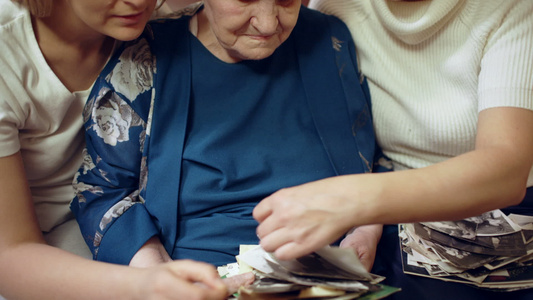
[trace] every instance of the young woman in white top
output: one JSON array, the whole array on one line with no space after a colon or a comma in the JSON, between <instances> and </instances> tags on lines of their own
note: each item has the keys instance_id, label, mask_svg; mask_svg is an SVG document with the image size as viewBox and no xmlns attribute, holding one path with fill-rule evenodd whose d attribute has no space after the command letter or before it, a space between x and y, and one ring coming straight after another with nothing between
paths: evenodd
<instances>
[{"instance_id":1,"label":"young woman in white top","mask_svg":"<svg viewBox=\"0 0 533 300\"><path fill-rule=\"evenodd\" d=\"M179 261L148 269L129 268L96 262L80 257L89 253L69 212L69 203L73 197L72 179L80 164L83 145L82 118L81 113L90 88L113 50L115 40L132 40L141 34L156 5L156 0L0 0L0 143L0 287L0 294L9 299L149 299L156 296L160 299L223 299L227 295L226 287L212 266L189 261Z\"/></svg>"},{"instance_id":2,"label":"young woman in white top","mask_svg":"<svg viewBox=\"0 0 533 300\"><path fill-rule=\"evenodd\" d=\"M395 172L383 174L360 174L328 179L280 191L258 205L253 213L260 224L258 231L263 247L283 258L292 258L314 250L339 238L351 228L357 227L353 233L345 237L342 246L352 246L360 252L367 267L371 267L382 228L371 224L390 224L408 222L461 219L491 210L521 204L513 211L526 214L533 212L533 43L533 0L439 0L435 1L349 0L311 0L309 6L340 18L349 26L354 39L362 72L368 80L372 100L372 108L378 142L394 165ZM401 286L405 290L397 295L418 299L419 295L406 293L407 286ZM396 236L393 246L399 244Z\"/></svg>"}]
</instances>

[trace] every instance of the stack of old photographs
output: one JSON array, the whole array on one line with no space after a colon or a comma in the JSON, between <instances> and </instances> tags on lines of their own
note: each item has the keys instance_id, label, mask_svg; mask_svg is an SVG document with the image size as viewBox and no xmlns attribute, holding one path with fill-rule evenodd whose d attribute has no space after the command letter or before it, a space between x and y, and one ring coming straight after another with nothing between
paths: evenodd
<instances>
[{"instance_id":1,"label":"stack of old photographs","mask_svg":"<svg viewBox=\"0 0 533 300\"><path fill-rule=\"evenodd\" d=\"M241 289L236 298L244 300L251 299L331 299L343 300L354 299L382 299L400 289L378 284L385 278L367 272L360 262L353 250L334 247L326 247L314 253L295 260L284 261L278 260L271 254L266 252L259 246L255 246L237 256L238 267L241 273L248 268L256 274L256 280L252 285ZM235 268L235 266L228 265L227 268Z\"/></svg>"},{"instance_id":2,"label":"stack of old photographs","mask_svg":"<svg viewBox=\"0 0 533 300\"><path fill-rule=\"evenodd\" d=\"M401 224L399 228L402 251L403 269L405 273L449 281L465 283L482 288L503 291L510 291L529 288L533 288L533 217L529 216L512 214L507 216L501 210L494 210L478 216L458 221L440 222L426 222L410 224Z\"/></svg>"}]
</instances>

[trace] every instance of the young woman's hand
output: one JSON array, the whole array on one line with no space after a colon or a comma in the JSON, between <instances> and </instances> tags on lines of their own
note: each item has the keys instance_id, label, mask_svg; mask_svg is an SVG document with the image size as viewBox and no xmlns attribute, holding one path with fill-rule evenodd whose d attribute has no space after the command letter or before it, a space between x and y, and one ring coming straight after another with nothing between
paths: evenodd
<instances>
[{"instance_id":1,"label":"young woman's hand","mask_svg":"<svg viewBox=\"0 0 533 300\"><path fill-rule=\"evenodd\" d=\"M261 246L268 252L274 252L278 259L293 259L310 253L337 240L351 228L355 226L354 222L357 218L357 202L353 199L361 198L356 195L351 195L345 185L349 184L353 185L353 180L339 176L280 190L260 202L253 211L254 218L260 223L257 229L257 234L260 239Z\"/></svg>"},{"instance_id":2,"label":"young woman's hand","mask_svg":"<svg viewBox=\"0 0 533 300\"><path fill-rule=\"evenodd\" d=\"M156 266L142 269L143 275L141 281L134 283L138 286L135 292L136 299L165 299L188 300L207 300L226 299L229 294L228 288L219 276L217 271L213 266L206 263L197 262L189 260L176 260L176 261L160 264Z\"/></svg>"}]
</instances>

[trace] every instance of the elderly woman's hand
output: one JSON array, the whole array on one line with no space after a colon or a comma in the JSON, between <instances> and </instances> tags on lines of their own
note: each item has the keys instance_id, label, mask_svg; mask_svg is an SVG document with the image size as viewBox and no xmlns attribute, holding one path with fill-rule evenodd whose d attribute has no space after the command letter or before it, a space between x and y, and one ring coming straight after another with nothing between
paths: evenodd
<instances>
[{"instance_id":1,"label":"elderly woman's hand","mask_svg":"<svg viewBox=\"0 0 533 300\"><path fill-rule=\"evenodd\" d=\"M171 257L169 255L157 236L154 236L147 241L136 253L132 258L129 265L133 267L150 267L162 263L172 261Z\"/></svg>"},{"instance_id":2,"label":"elderly woman's hand","mask_svg":"<svg viewBox=\"0 0 533 300\"><path fill-rule=\"evenodd\" d=\"M358 256L363 266L369 271L371 270L376 256L377 246L381 237L383 230L383 225L378 224L376 225L369 225L357 227L353 231L349 232L341 242L340 245L341 248L350 248L354 250Z\"/></svg>"},{"instance_id":3,"label":"elderly woman's hand","mask_svg":"<svg viewBox=\"0 0 533 300\"><path fill-rule=\"evenodd\" d=\"M248 272L241 274L222 279L222 280L226 286L227 290L229 294L233 294L237 292L240 287L244 287L248 286L254 282L255 278L255 276L253 272Z\"/></svg>"}]
</instances>

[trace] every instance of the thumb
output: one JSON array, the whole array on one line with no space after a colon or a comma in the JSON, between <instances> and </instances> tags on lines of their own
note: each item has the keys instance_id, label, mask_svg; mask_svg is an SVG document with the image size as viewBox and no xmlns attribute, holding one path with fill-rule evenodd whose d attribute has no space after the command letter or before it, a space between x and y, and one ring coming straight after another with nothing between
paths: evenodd
<instances>
[{"instance_id":1,"label":"thumb","mask_svg":"<svg viewBox=\"0 0 533 300\"><path fill-rule=\"evenodd\" d=\"M255 279L255 275L251 272L246 272L248 273L245 273L226 278L223 279L224 284L225 284L230 295L238 291L238 289L242 286L247 286L253 283Z\"/></svg>"}]
</instances>

